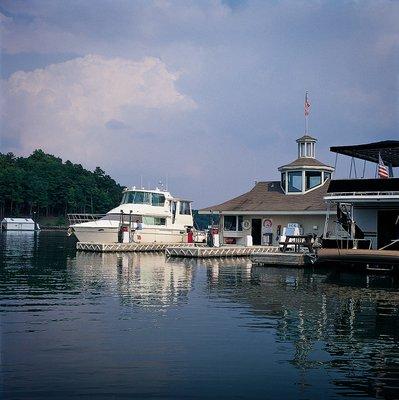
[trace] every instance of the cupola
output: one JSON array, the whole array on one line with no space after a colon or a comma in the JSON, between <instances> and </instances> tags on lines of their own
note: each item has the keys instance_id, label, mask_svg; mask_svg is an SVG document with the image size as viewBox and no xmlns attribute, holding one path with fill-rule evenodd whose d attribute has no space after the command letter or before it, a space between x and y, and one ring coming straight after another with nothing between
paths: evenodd
<instances>
[{"instance_id":1,"label":"cupola","mask_svg":"<svg viewBox=\"0 0 399 400\"><path fill-rule=\"evenodd\" d=\"M311 158L315 158L315 145L317 141L318 140L308 135L305 135L300 138L296 140L296 141L298 145L298 158L308 157Z\"/></svg>"},{"instance_id":2,"label":"cupola","mask_svg":"<svg viewBox=\"0 0 399 400\"><path fill-rule=\"evenodd\" d=\"M294 195L303 194L316 189L324 185L327 180L330 179L334 168L319 161L315 158L315 146L317 139L305 134L305 135L296 140L298 148L298 158L289 164L279 167L279 171L281 172L281 188L287 195L292 194Z\"/></svg>"}]
</instances>

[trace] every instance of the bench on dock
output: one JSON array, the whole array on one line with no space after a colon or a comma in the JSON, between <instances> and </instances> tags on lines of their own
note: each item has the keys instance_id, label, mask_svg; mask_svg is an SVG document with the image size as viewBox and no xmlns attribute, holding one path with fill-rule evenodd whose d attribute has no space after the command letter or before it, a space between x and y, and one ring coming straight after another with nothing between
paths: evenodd
<instances>
[{"instance_id":1,"label":"bench on dock","mask_svg":"<svg viewBox=\"0 0 399 400\"><path fill-rule=\"evenodd\" d=\"M285 241L281 242L279 242L280 246L282 246L281 251L283 252L287 252L288 248L293 246L294 248L294 253L300 253L302 247L307 248L309 252L313 251L311 239L312 239L312 235L299 235L295 236L291 235L287 235Z\"/></svg>"}]
</instances>

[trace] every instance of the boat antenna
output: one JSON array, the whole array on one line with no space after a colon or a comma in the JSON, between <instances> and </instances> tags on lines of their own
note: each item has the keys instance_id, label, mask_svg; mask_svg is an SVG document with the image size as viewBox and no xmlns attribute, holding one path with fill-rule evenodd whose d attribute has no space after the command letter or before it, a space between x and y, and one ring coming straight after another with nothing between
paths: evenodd
<instances>
[{"instance_id":1,"label":"boat antenna","mask_svg":"<svg viewBox=\"0 0 399 400\"><path fill-rule=\"evenodd\" d=\"M166 191L168 191L168 176L167 174L165 178L166 186Z\"/></svg>"},{"instance_id":2,"label":"boat antenna","mask_svg":"<svg viewBox=\"0 0 399 400\"><path fill-rule=\"evenodd\" d=\"M140 188L143 189L143 177L144 176L140 175Z\"/></svg>"}]
</instances>

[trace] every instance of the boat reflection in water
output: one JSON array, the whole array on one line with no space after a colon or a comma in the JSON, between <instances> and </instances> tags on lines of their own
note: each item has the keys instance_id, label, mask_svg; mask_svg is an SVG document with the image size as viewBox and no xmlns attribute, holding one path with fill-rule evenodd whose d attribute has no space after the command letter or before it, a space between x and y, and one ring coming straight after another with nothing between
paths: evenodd
<instances>
[{"instance_id":1,"label":"boat reflection in water","mask_svg":"<svg viewBox=\"0 0 399 400\"><path fill-rule=\"evenodd\" d=\"M31 261L38 246L39 236L39 232L31 231L4 231L0 233L1 237L0 244L0 252L8 267L12 267L13 265L24 266L31 266Z\"/></svg>"},{"instance_id":2,"label":"boat reflection in water","mask_svg":"<svg viewBox=\"0 0 399 400\"><path fill-rule=\"evenodd\" d=\"M301 373L300 384L304 387L311 384L312 376L316 370L323 368L335 385L339 394L346 396L361 396L366 395L381 398L399 398L399 301L398 282L392 276L377 276L339 272L320 274L304 270L256 267L249 269L247 263L225 265L222 269L220 263L207 261L208 285L213 297L225 297L231 302L248 305L247 312L253 315L253 319L243 318L246 327L257 330L274 327L276 331L275 340L280 345L292 344L292 348L289 360Z\"/></svg>"},{"instance_id":3,"label":"boat reflection in water","mask_svg":"<svg viewBox=\"0 0 399 400\"><path fill-rule=\"evenodd\" d=\"M254 267L248 259L166 259L163 254L103 254L76 252L74 242L63 233L41 232L38 238L23 238L0 235L0 295L2 378L1 397L20 399L45 398L128 398L201 399L262 398L300 399L355 397L398 399L399 387L399 299L398 282L392 277L324 272L320 270Z\"/></svg>"},{"instance_id":4,"label":"boat reflection in water","mask_svg":"<svg viewBox=\"0 0 399 400\"><path fill-rule=\"evenodd\" d=\"M75 263L75 273L79 274L81 279L87 283L100 282L108 287L111 293L117 293L125 304L130 303L144 307L151 307L160 308L187 301L188 294L192 287L193 275L193 270L191 266L180 262L166 262L164 254L158 253L97 253L77 252Z\"/></svg>"}]
</instances>

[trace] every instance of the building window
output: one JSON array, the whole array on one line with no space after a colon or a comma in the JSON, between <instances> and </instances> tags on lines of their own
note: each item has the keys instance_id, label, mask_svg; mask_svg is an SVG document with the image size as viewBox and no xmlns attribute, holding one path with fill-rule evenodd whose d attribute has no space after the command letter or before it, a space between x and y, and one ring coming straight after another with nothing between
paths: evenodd
<instances>
[{"instance_id":1,"label":"building window","mask_svg":"<svg viewBox=\"0 0 399 400\"><path fill-rule=\"evenodd\" d=\"M319 171L306 171L305 174L306 186L306 190L308 190L320 185L322 181L321 174L321 172Z\"/></svg>"},{"instance_id":2,"label":"building window","mask_svg":"<svg viewBox=\"0 0 399 400\"><path fill-rule=\"evenodd\" d=\"M243 221L243 216L237 216L237 225L238 231L242 231L243 229L243 225L242 227Z\"/></svg>"},{"instance_id":3,"label":"building window","mask_svg":"<svg viewBox=\"0 0 399 400\"><path fill-rule=\"evenodd\" d=\"M191 215L190 206L190 202L185 201L181 201L180 204L180 214L183 215Z\"/></svg>"},{"instance_id":4,"label":"building window","mask_svg":"<svg viewBox=\"0 0 399 400\"><path fill-rule=\"evenodd\" d=\"M237 217L235 216L224 216L224 230L227 231L236 231L237 229Z\"/></svg>"},{"instance_id":5,"label":"building window","mask_svg":"<svg viewBox=\"0 0 399 400\"><path fill-rule=\"evenodd\" d=\"M284 171L281 175L281 186L284 192L285 192L286 188L286 174Z\"/></svg>"},{"instance_id":6,"label":"building window","mask_svg":"<svg viewBox=\"0 0 399 400\"><path fill-rule=\"evenodd\" d=\"M224 230L227 231L242 231L243 229L243 216L239 215L240 216L224 216Z\"/></svg>"},{"instance_id":7,"label":"building window","mask_svg":"<svg viewBox=\"0 0 399 400\"><path fill-rule=\"evenodd\" d=\"M288 192L302 192L302 172L300 171L295 171L291 172L288 172Z\"/></svg>"},{"instance_id":8,"label":"building window","mask_svg":"<svg viewBox=\"0 0 399 400\"><path fill-rule=\"evenodd\" d=\"M331 179L331 173L329 172L324 172L324 181L329 180L327 179Z\"/></svg>"}]
</instances>

